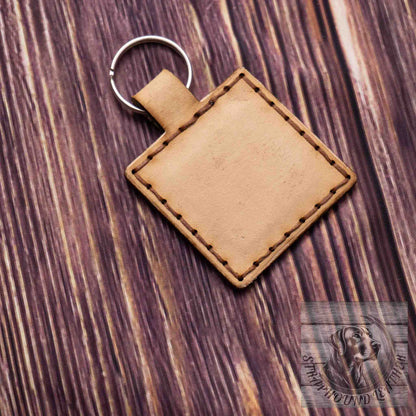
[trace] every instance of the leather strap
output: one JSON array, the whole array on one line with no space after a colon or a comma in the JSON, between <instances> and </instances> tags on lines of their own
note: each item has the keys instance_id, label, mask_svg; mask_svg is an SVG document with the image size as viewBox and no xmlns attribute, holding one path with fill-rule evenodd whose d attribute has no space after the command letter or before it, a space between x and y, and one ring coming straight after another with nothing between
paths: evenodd
<instances>
[{"instance_id":1,"label":"leather strap","mask_svg":"<svg viewBox=\"0 0 416 416\"><path fill-rule=\"evenodd\" d=\"M178 78L169 71L164 69L151 81L145 87L132 97L134 101L143 106L146 110L157 122L165 131L169 132L171 127L180 124L190 117L191 114L196 111L200 103Z\"/></svg>"}]
</instances>

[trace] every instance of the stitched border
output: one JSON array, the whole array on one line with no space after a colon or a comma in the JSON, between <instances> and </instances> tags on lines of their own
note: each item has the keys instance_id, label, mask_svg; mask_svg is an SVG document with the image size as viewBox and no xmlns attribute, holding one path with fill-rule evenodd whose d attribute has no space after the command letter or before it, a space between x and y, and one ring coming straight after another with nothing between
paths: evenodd
<instances>
[{"instance_id":1,"label":"stitched border","mask_svg":"<svg viewBox=\"0 0 416 416\"><path fill-rule=\"evenodd\" d=\"M147 158L139 165L132 170L133 175L149 190L150 190L168 211L189 230L194 237L201 242L210 253L239 281L243 281L246 276L254 270L281 245L288 239L291 234L301 227L304 222L309 218L333 197L339 189L343 187L351 180L351 176L328 155L321 149L319 145L286 114L283 110L278 107L274 101L270 101L260 88L245 76L245 73L241 72L238 76L223 88L216 96L211 98L208 102L197 111L190 120L181 126L157 148L153 152L148 154ZM229 265L228 262L217 253L212 245L205 241L203 237L199 234L198 230L192 227L182 216L169 205L167 200L160 195L153 187L137 174L146 165L159 153L163 150L177 137L184 131L190 127L204 114L214 106L215 102L229 91L236 83L242 79L257 93L317 151L325 158L327 162L341 173L346 178L330 190L328 194L322 200L315 204L313 208L302 217L298 221L293 227L284 233L281 239L268 249L268 252L254 261L251 267L241 274L236 273Z\"/></svg>"}]
</instances>

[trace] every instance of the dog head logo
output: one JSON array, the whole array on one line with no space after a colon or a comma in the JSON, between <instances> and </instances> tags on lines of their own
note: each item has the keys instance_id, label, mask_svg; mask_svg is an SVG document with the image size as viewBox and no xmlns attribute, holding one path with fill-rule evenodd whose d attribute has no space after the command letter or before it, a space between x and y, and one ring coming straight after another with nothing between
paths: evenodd
<instances>
[{"instance_id":1,"label":"dog head logo","mask_svg":"<svg viewBox=\"0 0 416 416\"><path fill-rule=\"evenodd\" d=\"M347 325L338 329L331 335L329 340L332 350L322 369L322 376L333 389L350 394L367 392L376 388L382 381L388 373L390 365L389 361L394 361L394 347L384 325L379 321L372 317L365 317L369 322L375 325L379 338L375 338L367 325Z\"/></svg>"},{"instance_id":2,"label":"dog head logo","mask_svg":"<svg viewBox=\"0 0 416 416\"><path fill-rule=\"evenodd\" d=\"M326 363L324 367L325 374L328 380L333 382L338 387L343 387L356 390L358 388L365 387L365 380L363 376L363 363L369 360L376 360L381 346L380 342L374 339L370 331L365 326L346 326L339 329L330 337L333 350L331 357Z\"/></svg>"}]
</instances>

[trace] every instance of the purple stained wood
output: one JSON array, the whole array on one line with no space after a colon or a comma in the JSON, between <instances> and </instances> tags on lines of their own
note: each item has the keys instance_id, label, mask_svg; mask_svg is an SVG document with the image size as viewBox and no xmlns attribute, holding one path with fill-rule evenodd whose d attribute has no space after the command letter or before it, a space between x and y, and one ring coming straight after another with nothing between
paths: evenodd
<instances>
[{"instance_id":1,"label":"purple stained wood","mask_svg":"<svg viewBox=\"0 0 416 416\"><path fill-rule=\"evenodd\" d=\"M392 2L385 0L295 1L128 1L70 2L2 0L0 19L0 93L0 414L57 414L271 415L332 414L331 410L307 410L300 407L300 301L407 301L409 305L409 346L416 342L415 322L416 264L416 188L415 101L416 88L415 1ZM113 97L108 82L108 70L113 55L126 40L144 34L164 35L179 43L189 53L194 69L193 93L200 99L240 66L245 66L358 174L358 185L245 291L236 291L124 180L123 169L162 133L145 119L122 110ZM164 67L186 79L185 65L169 50L153 45L130 52L123 61L117 79L125 96L132 95ZM411 414L415 404L415 356L409 347L409 408L391 409L391 414Z\"/></svg>"}]
</instances>

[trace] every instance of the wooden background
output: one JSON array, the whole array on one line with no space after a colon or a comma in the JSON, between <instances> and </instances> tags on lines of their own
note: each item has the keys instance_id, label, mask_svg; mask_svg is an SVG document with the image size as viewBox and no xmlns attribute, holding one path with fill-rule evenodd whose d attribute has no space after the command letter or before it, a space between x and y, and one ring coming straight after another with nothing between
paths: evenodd
<instances>
[{"instance_id":1,"label":"wooden background","mask_svg":"<svg viewBox=\"0 0 416 416\"><path fill-rule=\"evenodd\" d=\"M416 128L416 5L414 0L265 0L175 0L103 1L1 0L0 21L0 123L0 415L98 414L175 415L338 415L341 411L300 408L300 302L305 301L407 301L409 305L409 407L386 410L345 411L349 415L413 415L416 404L415 342L416 260L416 142L413 135ZM195 76L192 91L200 99L242 64L254 74L358 174L358 185L245 291L234 290L204 258L123 178L124 168L162 133L145 119L123 110L113 98L107 79L113 53L127 40L143 34L162 34L180 43L191 57ZM164 66L186 79L184 64L170 51L156 45L133 50L124 60L117 77L124 94L132 95Z\"/></svg>"}]
</instances>

